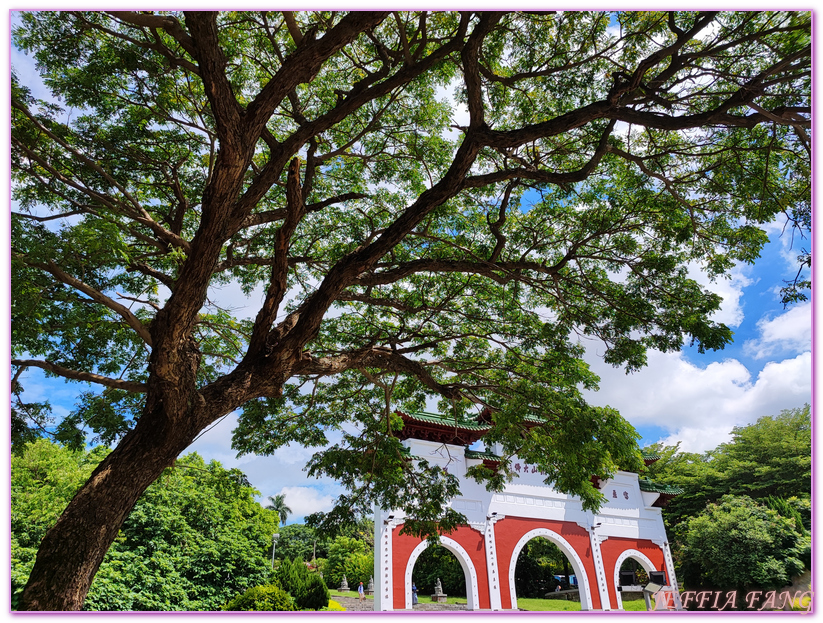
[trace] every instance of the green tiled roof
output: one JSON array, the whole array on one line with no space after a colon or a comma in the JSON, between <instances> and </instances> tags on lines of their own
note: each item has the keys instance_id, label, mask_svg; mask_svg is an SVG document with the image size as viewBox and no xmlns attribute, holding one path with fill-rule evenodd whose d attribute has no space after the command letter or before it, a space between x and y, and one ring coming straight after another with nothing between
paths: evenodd
<instances>
[{"instance_id":1,"label":"green tiled roof","mask_svg":"<svg viewBox=\"0 0 823 623\"><path fill-rule=\"evenodd\" d=\"M478 422L473 419L457 419L453 416L420 411L418 412L404 412L409 418L420 422L424 422L443 426L447 426L465 430L478 431L486 431L492 428L490 424Z\"/></svg>"},{"instance_id":2,"label":"green tiled roof","mask_svg":"<svg viewBox=\"0 0 823 623\"><path fill-rule=\"evenodd\" d=\"M487 451L480 451L465 449L465 457L468 459L483 459L495 461L502 461L501 457Z\"/></svg>"},{"instance_id":3,"label":"green tiled roof","mask_svg":"<svg viewBox=\"0 0 823 623\"><path fill-rule=\"evenodd\" d=\"M641 491L661 493L661 494L676 495L682 494L685 491L681 488L669 485L654 482L650 479L640 478L639 481Z\"/></svg>"},{"instance_id":4,"label":"green tiled roof","mask_svg":"<svg viewBox=\"0 0 823 623\"><path fill-rule=\"evenodd\" d=\"M660 459L660 456L658 454L641 450L641 454L644 460L647 461L655 461Z\"/></svg>"}]
</instances>

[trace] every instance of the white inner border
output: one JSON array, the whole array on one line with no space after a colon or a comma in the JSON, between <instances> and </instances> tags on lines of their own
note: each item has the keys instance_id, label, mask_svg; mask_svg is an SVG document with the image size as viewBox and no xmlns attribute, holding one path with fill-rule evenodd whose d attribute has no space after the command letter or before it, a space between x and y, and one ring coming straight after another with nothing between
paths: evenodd
<instances>
[{"instance_id":1,"label":"white inner border","mask_svg":"<svg viewBox=\"0 0 823 623\"><path fill-rule=\"evenodd\" d=\"M465 576L467 591L467 610L473 610L479 609L477 572L466 550L458 543L452 539L444 536L440 536L440 544L454 554L460 564ZM412 552L407 563L405 573L405 609L412 610L412 572L417 559L429 545L427 541L422 541Z\"/></svg>"},{"instance_id":2,"label":"white inner border","mask_svg":"<svg viewBox=\"0 0 823 623\"><path fill-rule=\"evenodd\" d=\"M518 542L514 549L509 566L509 583L512 610L517 610L517 600L515 586L515 568L518 556L527 542L536 537L545 537L554 543L567 556L577 578L582 610L592 610L592 605L590 595L590 586L583 562L572 546L560 535L545 528L538 528L526 533Z\"/></svg>"},{"instance_id":3,"label":"white inner border","mask_svg":"<svg viewBox=\"0 0 823 623\"><path fill-rule=\"evenodd\" d=\"M637 550L630 549L621 553L615 562L614 575L614 583L617 605L617 610L623 610L621 591L617 590L619 586L619 574L622 564L629 558L633 558L637 560L645 570L647 574L651 571L657 570L649 558Z\"/></svg>"}]
</instances>

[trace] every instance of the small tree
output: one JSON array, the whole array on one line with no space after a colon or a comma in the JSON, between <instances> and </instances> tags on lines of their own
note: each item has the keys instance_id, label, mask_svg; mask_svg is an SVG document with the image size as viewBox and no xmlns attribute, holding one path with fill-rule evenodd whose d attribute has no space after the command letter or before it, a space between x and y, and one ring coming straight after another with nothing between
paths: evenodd
<instances>
[{"instance_id":1,"label":"small tree","mask_svg":"<svg viewBox=\"0 0 823 623\"><path fill-rule=\"evenodd\" d=\"M280 520L280 523L285 526L288 517L292 512L291 508L285 503L285 495L283 493L268 497L269 503L264 507L268 510L271 510L277 512Z\"/></svg>"},{"instance_id":2,"label":"small tree","mask_svg":"<svg viewBox=\"0 0 823 623\"><path fill-rule=\"evenodd\" d=\"M314 574L310 574L299 591L295 599L296 602L301 609L319 610L328 606L330 598L330 593L323 579L318 575Z\"/></svg>"},{"instance_id":3,"label":"small tree","mask_svg":"<svg viewBox=\"0 0 823 623\"><path fill-rule=\"evenodd\" d=\"M292 560L285 559L277 571L275 576L279 584L293 597L298 608L317 610L327 606L330 596L324 580L316 574L311 573L302 559L296 558Z\"/></svg>"}]
</instances>

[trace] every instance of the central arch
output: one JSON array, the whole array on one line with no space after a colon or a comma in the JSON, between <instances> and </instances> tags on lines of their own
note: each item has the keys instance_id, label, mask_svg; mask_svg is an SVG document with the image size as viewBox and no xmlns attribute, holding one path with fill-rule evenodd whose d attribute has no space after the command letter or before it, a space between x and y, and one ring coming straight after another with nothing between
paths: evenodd
<instances>
[{"instance_id":1,"label":"central arch","mask_svg":"<svg viewBox=\"0 0 823 623\"><path fill-rule=\"evenodd\" d=\"M464 573L467 593L467 610L475 610L479 608L479 596L477 572L468 553L461 545L451 538L440 536L440 544L456 557ZM412 610L412 572L418 558L429 545L428 541L422 541L412 552L407 563L404 578L405 609Z\"/></svg>"},{"instance_id":2,"label":"central arch","mask_svg":"<svg viewBox=\"0 0 823 623\"><path fill-rule=\"evenodd\" d=\"M517 610L517 601L515 583L515 568L519 554L527 543L534 538L543 537L553 542L568 559L577 578L582 610L592 610L592 605L590 594L590 587L588 577L582 560L568 541L558 534L545 528L536 528L523 535L514 548L509 566L509 583L512 610Z\"/></svg>"}]
</instances>

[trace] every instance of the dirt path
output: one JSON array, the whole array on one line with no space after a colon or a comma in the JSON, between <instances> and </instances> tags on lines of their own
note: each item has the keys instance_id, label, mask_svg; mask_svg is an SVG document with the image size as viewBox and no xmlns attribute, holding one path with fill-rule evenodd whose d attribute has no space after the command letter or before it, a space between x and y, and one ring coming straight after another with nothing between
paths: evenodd
<instances>
[{"instance_id":1,"label":"dirt path","mask_svg":"<svg viewBox=\"0 0 823 623\"><path fill-rule=\"evenodd\" d=\"M362 602L355 598L335 596L331 598L339 603L349 611L373 611L373 600L367 599ZM413 611L462 611L466 610L466 605L446 604L421 603L413 607Z\"/></svg>"}]
</instances>

